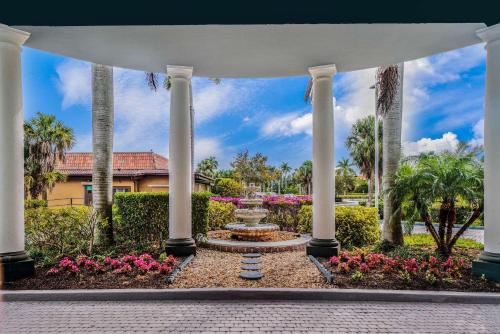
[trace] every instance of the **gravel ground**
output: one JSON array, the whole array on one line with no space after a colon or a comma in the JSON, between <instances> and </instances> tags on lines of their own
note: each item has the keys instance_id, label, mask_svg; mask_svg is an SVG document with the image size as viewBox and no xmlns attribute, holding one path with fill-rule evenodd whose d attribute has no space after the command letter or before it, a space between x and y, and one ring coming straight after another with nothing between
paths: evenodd
<instances>
[{"instance_id":1,"label":"gravel ground","mask_svg":"<svg viewBox=\"0 0 500 334\"><path fill-rule=\"evenodd\" d=\"M325 283L324 278L317 269L306 256L304 251L300 251L273 253L264 253L261 257L262 272L264 276L260 281L250 281L239 278L242 257L241 254L222 252L198 248L198 253L194 260L182 271L178 275L171 288L203 288L226 287L251 287L255 288L259 287L302 288L325 288L330 286Z\"/></svg>"}]
</instances>

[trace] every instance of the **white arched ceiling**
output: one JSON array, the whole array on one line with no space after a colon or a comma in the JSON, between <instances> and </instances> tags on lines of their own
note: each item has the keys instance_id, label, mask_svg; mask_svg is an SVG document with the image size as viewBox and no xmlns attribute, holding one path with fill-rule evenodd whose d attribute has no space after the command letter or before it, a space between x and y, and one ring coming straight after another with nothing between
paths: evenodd
<instances>
[{"instance_id":1,"label":"white arched ceiling","mask_svg":"<svg viewBox=\"0 0 500 334\"><path fill-rule=\"evenodd\" d=\"M454 24L317 24L295 25L206 25L184 26L108 26L64 27L22 26L17 28L32 33L25 46L92 62L145 71L164 72L166 65L188 65L194 67L194 75L209 77L280 77L306 75L308 67L325 64L336 64L338 71L349 71L389 64L415 59L481 42L474 33L485 25L481 23Z\"/></svg>"}]
</instances>

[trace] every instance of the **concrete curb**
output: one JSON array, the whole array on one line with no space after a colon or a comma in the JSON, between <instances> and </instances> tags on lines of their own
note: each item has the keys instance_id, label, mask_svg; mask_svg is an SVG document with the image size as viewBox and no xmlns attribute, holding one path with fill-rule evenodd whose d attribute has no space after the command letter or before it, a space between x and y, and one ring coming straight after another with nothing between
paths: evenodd
<instances>
[{"instance_id":1,"label":"concrete curb","mask_svg":"<svg viewBox=\"0 0 500 334\"><path fill-rule=\"evenodd\" d=\"M486 293L419 291L389 290L345 289L293 289L271 288L253 289L223 288L205 289L126 289L94 290L40 290L0 291L0 301L14 301L18 302L27 301L165 301L188 300L198 301L223 300L269 300L278 301L282 300L311 301L339 301L362 302L413 302L442 303L485 304L500 304L500 293Z\"/></svg>"}]
</instances>

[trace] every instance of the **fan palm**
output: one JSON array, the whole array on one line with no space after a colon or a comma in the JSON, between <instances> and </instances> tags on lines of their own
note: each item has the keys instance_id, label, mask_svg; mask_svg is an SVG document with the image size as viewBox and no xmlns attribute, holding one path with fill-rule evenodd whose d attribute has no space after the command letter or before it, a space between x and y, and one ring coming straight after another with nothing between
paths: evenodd
<instances>
[{"instance_id":1,"label":"fan palm","mask_svg":"<svg viewBox=\"0 0 500 334\"><path fill-rule=\"evenodd\" d=\"M459 238L475 220L483 214L483 186L484 174L482 162L470 156L461 156L448 152L439 155L429 154L420 156L415 163L407 162L400 167L395 175L394 182L386 191L400 203L407 200L412 209L416 211L425 224L436 244L438 252L444 256L450 255L454 246ZM453 235L453 228L456 223L456 204L458 199L462 199L470 203L471 213L468 219L464 221L462 227ZM437 231L433 225L430 210L435 202L439 202L439 226ZM396 210L401 212L401 204Z\"/></svg>"},{"instance_id":2,"label":"fan palm","mask_svg":"<svg viewBox=\"0 0 500 334\"><path fill-rule=\"evenodd\" d=\"M75 142L73 130L57 120L55 116L49 115L38 112L34 118L24 124L24 148L25 160L24 164L25 176L25 193L34 199L39 198L40 195L46 198L48 193L57 182L65 179L65 176L54 170L57 159L64 161L66 152L72 148Z\"/></svg>"},{"instance_id":3,"label":"fan palm","mask_svg":"<svg viewBox=\"0 0 500 334\"><path fill-rule=\"evenodd\" d=\"M296 170L295 175L295 177L300 185L305 189L307 194L309 195L313 192L312 185L312 177L313 167L312 162L311 160L307 160L303 162L303 164Z\"/></svg>"},{"instance_id":4,"label":"fan palm","mask_svg":"<svg viewBox=\"0 0 500 334\"><path fill-rule=\"evenodd\" d=\"M374 178L375 156L375 120L374 116L369 116L365 118L357 120L352 126L351 133L347 138L345 142L346 147L347 147L354 162L358 167L360 171L370 182L367 205L371 207L374 188ZM379 131L378 130L379 137L379 142L380 143L383 135L382 126L382 122L378 121ZM379 144L379 150L381 148Z\"/></svg>"},{"instance_id":5,"label":"fan palm","mask_svg":"<svg viewBox=\"0 0 500 334\"><path fill-rule=\"evenodd\" d=\"M197 168L197 172L210 177L213 177L216 173L218 166L218 162L214 156L210 156L209 158L203 160L198 164Z\"/></svg>"},{"instance_id":6,"label":"fan palm","mask_svg":"<svg viewBox=\"0 0 500 334\"><path fill-rule=\"evenodd\" d=\"M288 163L286 162L282 162L280 166L280 168L282 176L282 181L283 185L282 188L285 189L286 189L287 185L287 181L288 173L290 173L292 169Z\"/></svg>"}]
</instances>

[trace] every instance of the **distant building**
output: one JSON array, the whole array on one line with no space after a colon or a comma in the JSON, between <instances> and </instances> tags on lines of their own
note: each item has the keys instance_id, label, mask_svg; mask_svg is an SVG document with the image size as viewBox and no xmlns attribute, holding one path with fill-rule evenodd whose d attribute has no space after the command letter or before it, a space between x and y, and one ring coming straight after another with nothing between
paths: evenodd
<instances>
[{"instance_id":1,"label":"distant building","mask_svg":"<svg viewBox=\"0 0 500 334\"><path fill-rule=\"evenodd\" d=\"M113 193L120 192L164 192L169 190L169 182L168 159L160 155L153 152L125 152L125 153L113 153ZM48 203L49 207L57 207L77 205L92 205L92 153L67 153L65 161L58 161L56 165L56 170L66 175L68 180L58 183L48 195ZM195 172L195 184L194 191L211 191L212 178Z\"/></svg>"}]
</instances>

